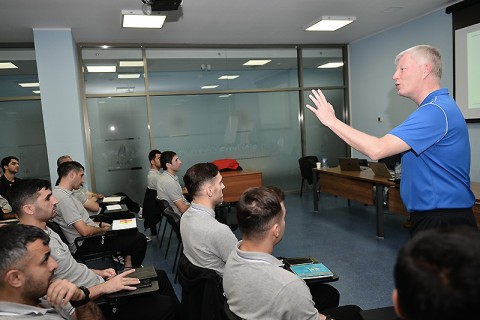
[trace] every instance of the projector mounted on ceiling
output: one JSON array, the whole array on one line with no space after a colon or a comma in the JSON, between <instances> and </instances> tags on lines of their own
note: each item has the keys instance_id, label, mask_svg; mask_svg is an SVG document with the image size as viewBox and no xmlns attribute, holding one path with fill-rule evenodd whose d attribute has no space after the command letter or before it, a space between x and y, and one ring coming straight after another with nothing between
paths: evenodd
<instances>
[{"instance_id":1,"label":"projector mounted on ceiling","mask_svg":"<svg viewBox=\"0 0 480 320\"><path fill-rule=\"evenodd\" d=\"M173 11L178 10L178 9L182 4L182 0L142 0L142 2L146 5L150 6L150 8L152 12L165 11Z\"/></svg>"}]
</instances>

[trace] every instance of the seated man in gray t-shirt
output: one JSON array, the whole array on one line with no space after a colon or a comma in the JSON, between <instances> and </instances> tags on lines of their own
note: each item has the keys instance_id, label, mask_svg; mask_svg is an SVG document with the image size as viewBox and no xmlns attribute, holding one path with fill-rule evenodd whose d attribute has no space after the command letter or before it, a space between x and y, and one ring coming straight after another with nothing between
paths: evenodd
<instances>
[{"instance_id":1,"label":"seated man in gray t-shirt","mask_svg":"<svg viewBox=\"0 0 480 320\"><path fill-rule=\"evenodd\" d=\"M191 263L199 267L215 270L222 277L225 264L229 255L235 247L237 239L231 230L228 226L219 222L215 218L215 213L214 208L223 201L223 190L225 187L222 181L222 177L215 165L211 163L200 163L189 168L183 178L189 194L193 197L190 207L182 216L180 223L180 228L183 245L183 251L185 255Z\"/></svg>"},{"instance_id":2,"label":"seated man in gray t-shirt","mask_svg":"<svg viewBox=\"0 0 480 320\"><path fill-rule=\"evenodd\" d=\"M189 207L189 203L185 198L182 191L177 174L181 167L182 162L181 161L176 153L172 151L164 151L161 155L160 161L163 172L157 180L157 198L160 200L167 200L171 207L178 215L182 215Z\"/></svg>"},{"instance_id":3,"label":"seated man in gray t-shirt","mask_svg":"<svg viewBox=\"0 0 480 320\"><path fill-rule=\"evenodd\" d=\"M239 242L227 261L224 272L223 281L224 290L230 310L235 314L243 319L296 319L323 320L333 318L342 320L361 319L359 314L360 308L356 306L350 306L338 307L338 291L326 283L308 287L304 280L283 268L283 263L272 255L274 246L281 241L285 230L285 220L286 210L283 202L284 196L283 192L277 188L272 187L248 188L242 195L237 206L237 212L238 224L243 236L243 240Z\"/></svg>"}]
</instances>

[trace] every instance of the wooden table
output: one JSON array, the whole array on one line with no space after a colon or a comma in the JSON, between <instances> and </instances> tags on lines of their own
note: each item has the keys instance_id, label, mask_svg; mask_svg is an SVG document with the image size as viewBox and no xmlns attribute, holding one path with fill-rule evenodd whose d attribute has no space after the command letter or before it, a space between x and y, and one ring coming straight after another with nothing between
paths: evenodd
<instances>
[{"instance_id":1,"label":"wooden table","mask_svg":"<svg viewBox=\"0 0 480 320\"><path fill-rule=\"evenodd\" d=\"M359 171L341 171L339 167L330 168L312 169L313 175L313 199L314 211L318 213L318 203L317 180L319 180L319 187L321 192L325 192L359 202L368 205L376 205L376 234L377 238L384 239L384 187L394 187L396 184L386 178L375 176L371 169L367 169ZM372 192L375 186L375 194Z\"/></svg>"},{"instance_id":2,"label":"wooden table","mask_svg":"<svg viewBox=\"0 0 480 320\"><path fill-rule=\"evenodd\" d=\"M238 202L241 195L245 190L251 187L258 187L262 186L262 173L258 171L248 170L241 170L237 171L231 171L221 172L221 173L225 187L223 191L223 201L227 203L234 202Z\"/></svg>"},{"instance_id":3,"label":"wooden table","mask_svg":"<svg viewBox=\"0 0 480 320\"><path fill-rule=\"evenodd\" d=\"M471 182L471 188L475 196L475 203L473 207L473 212L475 216L477 222L477 226L480 226L480 182Z\"/></svg>"}]
</instances>

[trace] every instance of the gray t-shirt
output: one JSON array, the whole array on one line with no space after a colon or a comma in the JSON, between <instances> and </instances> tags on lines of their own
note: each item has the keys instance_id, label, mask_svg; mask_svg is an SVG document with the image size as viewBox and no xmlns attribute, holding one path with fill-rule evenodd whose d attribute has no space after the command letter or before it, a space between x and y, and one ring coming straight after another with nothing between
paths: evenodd
<instances>
[{"instance_id":1,"label":"gray t-shirt","mask_svg":"<svg viewBox=\"0 0 480 320\"><path fill-rule=\"evenodd\" d=\"M55 320L60 319L71 319L75 309L69 304L62 308L54 309L45 299L41 298L39 302L40 307L33 306L4 301L0 301L0 319L15 319L19 320L30 319Z\"/></svg>"},{"instance_id":2,"label":"gray t-shirt","mask_svg":"<svg viewBox=\"0 0 480 320\"><path fill-rule=\"evenodd\" d=\"M238 241L236 237L228 226L219 222L215 218L215 213L213 209L202 206L192 202L190 207L182 216L180 223L180 228L185 256L195 265L199 267L215 270L222 277L227 259Z\"/></svg>"},{"instance_id":3,"label":"gray t-shirt","mask_svg":"<svg viewBox=\"0 0 480 320\"><path fill-rule=\"evenodd\" d=\"M52 219L58 223L67 239L69 248L72 253L75 253L76 249L74 245L74 239L81 236L75 228L73 224L78 221L83 220L88 226L99 227L91 219L86 209L84 208L82 203L77 199L75 197L71 191L56 186L52 192L55 197L58 201L57 206L57 215Z\"/></svg>"},{"instance_id":4,"label":"gray t-shirt","mask_svg":"<svg viewBox=\"0 0 480 320\"><path fill-rule=\"evenodd\" d=\"M248 252L240 250L241 240L227 259L223 279L223 285L228 304L232 312L243 319L266 319L319 320L319 314L314 305L310 291L305 282L294 274L282 268L282 262L269 254L258 252Z\"/></svg>"},{"instance_id":5,"label":"gray t-shirt","mask_svg":"<svg viewBox=\"0 0 480 320\"><path fill-rule=\"evenodd\" d=\"M170 205L177 214L181 216L181 212L178 209L174 202L178 200L184 201L184 203L189 204L183 195L182 190L180 185L178 176L171 175L168 171L164 171L158 179L157 188L156 187L157 193L157 198L160 200L167 200Z\"/></svg>"},{"instance_id":6,"label":"gray t-shirt","mask_svg":"<svg viewBox=\"0 0 480 320\"><path fill-rule=\"evenodd\" d=\"M77 262L73 257L68 247L61 239L59 235L49 228L48 227L44 230L49 235L50 239L49 246L51 250L51 255L57 263L58 266L53 275L54 279L65 279L73 283L78 286L84 286L88 288L100 284L104 282L104 279L95 273L83 264Z\"/></svg>"},{"instance_id":7,"label":"gray t-shirt","mask_svg":"<svg viewBox=\"0 0 480 320\"><path fill-rule=\"evenodd\" d=\"M147 188L154 190L157 190L157 186L161 175L161 172L158 170L154 169L150 169L147 176Z\"/></svg>"}]
</instances>

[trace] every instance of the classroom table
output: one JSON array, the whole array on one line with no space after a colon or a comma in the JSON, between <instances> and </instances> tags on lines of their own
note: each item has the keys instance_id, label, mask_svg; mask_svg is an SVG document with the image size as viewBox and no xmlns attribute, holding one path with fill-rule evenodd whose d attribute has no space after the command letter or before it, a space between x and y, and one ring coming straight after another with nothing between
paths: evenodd
<instances>
[{"instance_id":1,"label":"classroom table","mask_svg":"<svg viewBox=\"0 0 480 320\"><path fill-rule=\"evenodd\" d=\"M321 192L325 192L334 195L339 196L368 205L375 205L376 209L376 234L377 238L384 239L384 187L395 187L396 185L393 181L389 181L387 178L375 176L372 170L369 167L359 171L343 171L338 167L326 168L312 168L313 178L313 203L314 211L318 213L318 193L317 186L319 186Z\"/></svg>"}]
</instances>

